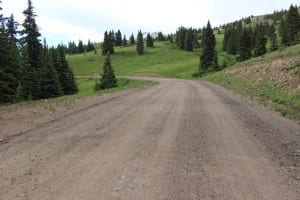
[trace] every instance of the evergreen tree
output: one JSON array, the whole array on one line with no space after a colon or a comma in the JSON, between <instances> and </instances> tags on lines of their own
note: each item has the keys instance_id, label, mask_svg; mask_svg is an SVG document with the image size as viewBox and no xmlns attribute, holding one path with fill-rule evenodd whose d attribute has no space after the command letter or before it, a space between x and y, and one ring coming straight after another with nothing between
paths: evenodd
<instances>
[{"instance_id":1,"label":"evergreen tree","mask_svg":"<svg viewBox=\"0 0 300 200\"><path fill-rule=\"evenodd\" d=\"M263 25L261 24L259 25L257 25L255 29L255 44L254 55L257 57L263 55L267 52L266 47L267 38L266 38L264 34L265 34Z\"/></svg>"},{"instance_id":2,"label":"evergreen tree","mask_svg":"<svg viewBox=\"0 0 300 200\"><path fill-rule=\"evenodd\" d=\"M109 34L109 35L108 39L109 37L108 42L108 52L106 53L113 54L114 54L114 48L115 40L115 36L114 31L110 31Z\"/></svg>"},{"instance_id":3,"label":"evergreen tree","mask_svg":"<svg viewBox=\"0 0 300 200\"><path fill-rule=\"evenodd\" d=\"M285 26L286 23L284 17L282 17L280 21L279 28L279 36L282 37L283 35L283 33Z\"/></svg>"},{"instance_id":4,"label":"evergreen tree","mask_svg":"<svg viewBox=\"0 0 300 200\"><path fill-rule=\"evenodd\" d=\"M288 35L288 41L286 44L287 46L295 44L297 39L296 38L297 33L299 33L300 31L300 17L298 12L298 8L295 6L291 5L287 14L286 23L287 28L288 32L287 37Z\"/></svg>"},{"instance_id":5,"label":"evergreen tree","mask_svg":"<svg viewBox=\"0 0 300 200\"><path fill-rule=\"evenodd\" d=\"M122 46L125 47L127 46L127 41L126 36L125 34L122 42Z\"/></svg>"},{"instance_id":6,"label":"evergreen tree","mask_svg":"<svg viewBox=\"0 0 300 200\"><path fill-rule=\"evenodd\" d=\"M165 39L165 38L162 32L158 32L158 39L157 37L158 41L164 41Z\"/></svg>"},{"instance_id":7,"label":"evergreen tree","mask_svg":"<svg viewBox=\"0 0 300 200\"><path fill-rule=\"evenodd\" d=\"M199 35L197 31L198 30L193 30L193 47L196 48L200 48L200 45L198 41L199 39Z\"/></svg>"},{"instance_id":8,"label":"evergreen tree","mask_svg":"<svg viewBox=\"0 0 300 200\"><path fill-rule=\"evenodd\" d=\"M184 50L189 51L193 51L193 32L192 28L191 28L187 30L185 35L184 46Z\"/></svg>"},{"instance_id":9,"label":"evergreen tree","mask_svg":"<svg viewBox=\"0 0 300 200\"><path fill-rule=\"evenodd\" d=\"M272 24L269 28L267 34L270 39L275 32L276 32L274 23L272 23Z\"/></svg>"},{"instance_id":10,"label":"evergreen tree","mask_svg":"<svg viewBox=\"0 0 300 200\"><path fill-rule=\"evenodd\" d=\"M84 53L84 46L82 41L80 40L79 39L78 45L78 49L79 53Z\"/></svg>"},{"instance_id":11,"label":"evergreen tree","mask_svg":"<svg viewBox=\"0 0 300 200\"><path fill-rule=\"evenodd\" d=\"M107 89L115 87L117 87L117 80L114 74L114 71L111 65L110 58L109 54L108 54L105 60L105 62L103 68L103 73L100 80L100 83L96 83L95 88L96 90L103 89Z\"/></svg>"},{"instance_id":12,"label":"evergreen tree","mask_svg":"<svg viewBox=\"0 0 300 200\"><path fill-rule=\"evenodd\" d=\"M212 69L215 71L219 70L218 57L217 52L215 49L214 54L212 66Z\"/></svg>"},{"instance_id":13,"label":"evergreen tree","mask_svg":"<svg viewBox=\"0 0 300 200\"><path fill-rule=\"evenodd\" d=\"M108 33L109 32L105 31L104 36L104 40L102 46L102 55L106 55L109 51L109 43L108 45L109 41L109 38Z\"/></svg>"},{"instance_id":14,"label":"evergreen tree","mask_svg":"<svg viewBox=\"0 0 300 200\"><path fill-rule=\"evenodd\" d=\"M281 40L281 44L288 46L290 43L290 36L286 21L284 18L282 18L280 24L280 35L282 39Z\"/></svg>"},{"instance_id":15,"label":"evergreen tree","mask_svg":"<svg viewBox=\"0 0 300 200\"><path fill-rule=\"evenodd\" d=\"M15 24L13 16L10 17L6 26L7 27L5 30L5 23L0 12L0 95L0 103L7 102L11 102L15 100L17 87L18 87L19 63L18 48L17 50ZM1 6L0 9L1 12Z\"/></svg>"},{"instance_id":16,"label":"evergreen tree","mask_svg":"<svg viewBox=\"0 0 300 200\"><path fill-rule=\"evenodd\" d=\"M144 44L143 35L141 31L142 30L138 31L137 40L137 42L136 49L139 55L142 55L144 52Z\"/></svg>"},{"instance_id":17,"label":"evergreen tree","mask_svg":"<svg viewBox=\"0 0 300 200\"><path fill-rule=\"evenodd\" d=\"M63 46L59 45L56 50L52 50L52 57L56 71L57 71L57 75L63 91L65 95L75 94L78 90L75 80L75 78L72 70L71 70L65 57L65 54Z\"/></svg>"},{"instance_id":18,"label":"evergreen tree","mask_svg":"<svg viewBox=\"0 0 300 200\"><path fill-rule=\"evenodd\" d=\"M251 40L252 42L252 32L251 28L244 28L241 33L240 37L239 38L239 57L240 61L243 61L251 58L252 54L251 52L252 50L252 45L253 47Z\"/></svg>"},{"instance_id":19,"label":"evergreen tree","mask_svg":"<svg viewBox=\"0 0 300 200\"><path fill-rule=\"evenodd\" d=\"M77 46L74 41L70 42L69 41L68 48L68 52L70 55L78 53L78 49Z\"/></svg>"},{"instance_id":20,"label":"evergreen tree","mask_svg":"<svg viewBox=\"0 0 300 200\"><path fill-rule=\"evenodd\" d=\"M149 47L154 47L153 39L150 34L149 32L147 35L146 42L146 46Z\"/></svg>"},{"instance_id":21,"label":"evergreen tree","mask_svg":"<svg viewBox=\"0 0 300 200\"><path fill-rule=\"evenodd\" d=\"M109 33L110 38L111 42L111 44L113 47L116 43L116 35L114 31L115 30L111 30Z\"/></svg>"},{"instance_id":22,"label":"evergreen tree","mask_svg":"<svg viewBox=\"0 0 300 200\"><path fill-rule=\"evenodd\" d=\"M104 36L104 40L102 46L102 55L107 55L108 53L110 54L114 54L113 38L113 33L111 30L109 33L106 31L105 30Z\"/></svg>"},{"instance_id":23,"label":"evergreen tree","mask_svg":"<svg viewBox=\"0 0 300 200\"><path fill-rule=\"evenodd\" d=\"M87 48L86 49L88 52L96 50L95 49L95 47L94 46L90 40L88 40Z\"/></svg>"},{"instance_id":24,"label":"evergreen tree","mask_svg":"<svg viewBox=\"0 0 300 200\"><path fill-rule=\"evenodd\" d=\"M36 99L40 98L41 90L40 86L42 77L42 46L39 39L40 35L35 19L36 16L33 10L34 8L32 4L31 0L28 0L28 8L23 12L25 16L25 20L23 24L24 29L23 34L25 35L24 37L26 52L27 62L26 67L22 68L25 70L21 73L23 74L23 79L22 85L24 97L26 99ZM24 77L24 76L28 75L31 77ZM25 82L28 81L28 83Z\"/></svg>"},{"instance_id":25,"label":"evergreen tree","mask_svg":"<svg viewBox=\"0 0 300 200\"><path fill-rule=\"evenodd\" d=\"M185 40L185 36L187 31L185 27L181 26L182 27L179 27L176 33L176 42L179 48L179 49L183 50L184 48Z\"/></svg>"},{"instance_id":26,"label":"evergreen tree","mask_svg":"<svg viewBox=\"0 0 300 200\"><path fill-rule=\"evenodd\" d=\"M200 66L199 64L200 71L205 71L209 69L213 69L215 64L214 58L215 54L215 50L216 42L214 34L209 21L208 21L207 25L204 31L205 32L202 36L202 51L200 57Z\"/></svg>"},{"instance_id":27,"label":"evergreen tree","mask_svg":"<svg viewBox=\"0 0 300 200\"><path fill-rule=\"evenodd\" d=\"M133 33L132 34L130 37L130 43L131 45L135 45L135 39Z\"/></svg>"},{"instance_id":28,"label":"evergreen tree","mask_svg":"<svg viewBox=\"0 0 300 200\"><path fill-rule=\"evenodd\" d=\"M43 74L44 72L43 77L44 77L41 81L41 98L50 98L57 97L63 95L62 87L58 79L57 73L54 67L54 65L53 61L50 57L49 51L45 40L44 40L43 59L43 64L44 62L43 68L44 66Z\"/></svg>"},{"instance_id":29,"label":"evergreen tree","mask_svg":"<svg viewBox=\"0 0 300 200\"><path fill-rule=\"evenodd\" d=\"M115 46L122 46L122 35L119 29L116 34L116 39Z\"/></svg>"},{"instance_id":30,"label":"evergreen tree","mask_svg":"<svg viewBox=\"0 0 300 200\"><path fill-rule=\"evenodd\" d=\"M278 49L277 36L276 32L275 32L271 35L270 39L271 43L270 51L276 51Z\"/></svg>"}]
</instances>

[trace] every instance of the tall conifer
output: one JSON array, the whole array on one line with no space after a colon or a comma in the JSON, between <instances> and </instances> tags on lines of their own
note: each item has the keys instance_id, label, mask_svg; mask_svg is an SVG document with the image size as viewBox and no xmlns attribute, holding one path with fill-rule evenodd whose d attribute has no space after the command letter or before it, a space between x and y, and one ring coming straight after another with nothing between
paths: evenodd
<instances>
[{"instance_id":1,"label":"tall conifer","mask_svg":"<svg viewBox=\"0 0 300 200\"><path fill-rule=\"evenodd\" d=\"M153 39L150 34L149 32L147 35L146 42L146 46L149 47L154 47Z\"/></svg>"},{"instance_id":2,"label":"tall conifer","mask_svg":"<svg viewBox=\"0 0 300 200\"><path fill-rule=\"evenodd\" d=\"M144 44L143 35L141 31L141 30L138 31L137 40L136 49L139 55L143 55L144 51Z\"/></svg>"},{"instance_id":3,"label":"tall conifer","mask_svg":"<svg viewBox=\"0 0 300 200\"><path fill-rule=\"evenodd\" d=\"M117 87L117 80L115 76L114 71L111 65L110 59L110 55L108 54L105 60L105 62L103 68L103 73L100 79L100 83L96 83L95 88L96 90L103 89L107 89L115 87Z\"/></svg>"},{"instance_id":4,"label":"tall conifer","mask_svg":"<svg viewBox=\"0 0 300 200\"><path fill-rule=\"evenodd\" d=\"M203 42L202 43L202 51L200 57L200 66L199 64L200 71L204 71L210 68L211 69L213 69L214 62L214 58L216 42L215 37L213 33L213 28L212 30L209 20L204 31L205 32L202 37Z\"/></svg>"},{"instance_id":5,"label":"tall conifer","mask_svg":"<svg viewBox=\"0 0 300 200\"><path fill-rule=\"evenodd\" d=\"M42 75L42 46L39 39L41 35L38 30L38 27L35 20L36 15L35 15L31 0L28 0L28 5L27 9L23 12L25 16L25 20L23 24L24 29L23 34L25 35L24 38L26 51L27 63L23 69L23 80L22 87L24 91L22 93L26 99L36 99L40 98L41 89L40 87ZM29 76L31 77L24 77Z\"/></svg>"}]
</instances>

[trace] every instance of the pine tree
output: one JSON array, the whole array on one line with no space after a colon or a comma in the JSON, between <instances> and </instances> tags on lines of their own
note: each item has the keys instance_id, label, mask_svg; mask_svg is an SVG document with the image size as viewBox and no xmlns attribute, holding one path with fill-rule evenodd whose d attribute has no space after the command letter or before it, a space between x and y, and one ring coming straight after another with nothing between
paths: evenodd
<instances>
[{"instance_id":1,"label":"pine tree","mask_svg":"<svg viewBox=\"0 0 300 200\"><path fill-rule=\"evenodd\" d=\"M115 87L117 87L117 80L114 74L114 71L111 65L110 59L110 55L108 54L105 60L105 62L103 68L103 73L100 80L100 83L96 83L95 88L95 90L103 89L107 89Z\"/></svg>"},{"instance_id":2,"label":"pine tree","mask_svg":"<svg viewBox=\"0 0 300 200\"><path fill-rule=\"evenodd\" d=\"M198 30L193 30L193 47L196 48L200 48L200 45L198 39L199 41L199 35L197 31Z\"/></svg>"},{"instance_id":3,"label":"pine tree","mask_svg":"<svg viewBox=\"0 0 300 200\"><path fill-rule=\"evenodd\" d=\"M122 46L125 47L127 46L127 41L126 36L125 34L122 42Z\"/></svg>"},{"instance_id":4,"label":"pine tree","mask_svg":"<svg viewBox=\"0 0 300 200\"><path fill-rule=\"evenodd\" d=\"M88 39L87 50L88 52L96 50L95 49L94 44L91 44L93 43L89 40Z\"/></svg>"},{"instance_id":5,"label":"pine tree","mask_svg":"<svg viewBox=\"0 0 300 200\"><path fill-rule=\"evenodd\" d=\"M138 31L137 40L137 42L136 49L139 55L143 55L144 51L144 44L143 35L141 31L142 30Z\"/></svg>"},{"instance_id":6,"label":"pine tree","mask_svg":"<svg viewBox=\"0 0 300 200\"><path fill-rule=\"evenodd\" d=\"M200 57L200 66L199 64L200 71L205 71L209 69L213 69L215 64L214 62L215 50L216 42L214 34L209 21L208 21L207 25L204 31L205 32L202 36L202 51Z\"/></svg>"},{"instance_id":7,"label":"pine tree","mask_svg":"<svg viewBox=\"0 0 300 200\"><path fill-rule=\"evenodd\" d=\"M5 46L1 46L5 48L4 54L5 53L4 57L1 56L0 67L0 93L2 94L0 98L0 102L11 102L15 100L16 98L16 94L17 88L19 84L20 72L20 60L19 51L17 46L17 42L16 33L17 35L16 24L13 15L10 15L12 16L8 18L7 26L6 24L6 30L2 29L4 37L5 38L1 38L7 40L0 43Z\"/></svg>"},{"instance_id":8,"label":"pine tree","mask_svg":"<svg viewBox=\"0 0 300 200\"><path fill-rule=\"evenodd\" d=\"M275 32L271 35L270 39L271 43L270 51L276 51L278 49L277 36L276 32Z\"/></svg>"},{"instance_id":9,"label":"pine tree","mask_svg":"<svg viewBox=\"0 0 300 200\"><path fill-rule=\"evenodd\" d=\"M273 24L269 27L268 32L267 34L270 39L275 32L276 32L274 23L271 23Z\"/></svg>"},{"instance_id":10,"label":"pine tree","mask_svg":"<svg viewBox=\"0 0 300 200\"><path fill-rule=\"evenodd\" d=\"M264 34L265 34L263 25L261 24L259 25L257 25L255 29L255 44L254 55L257 57L263 55L267 52L266 47L267 38L266 38Z\"/></svg>"},{"instance_id":11,"label":"pine tree","mask_svg":"<svg viewBox=\"0 0 300 200\"><path fill-rule=\"evenodd\" d=\"M24 39L25 43L27 62L26 67L22 68L25 70L21 73L23 74L23 80L22 85L23 90L28 90L21 93L25 95L24 98L27 99L40 99L41 90L40 86L42 77L42 46L39 39L41 35L38 30L38 27L35 20L36 15L33 10L34 8L32 4L31 0L28 0L28 8L23 12L25 16L25 20L23 24L24 29L23 34L25 35ZM28 75L31 77L24 77L24 76ZM23 81L29 81L27 83Z\"/></svg>"},{"instance_id":12,"label":"pine tree","mask_svg":"<svg viewBox=\"0 0 300 200\"><path fill-rule=\"evenodd\" d=\"M115 40L115 36L114 31L110 31L108 37L108 52L106 53L113 54L114 54L114 48Z\"/></svg>"},{"instance_id":13,"label":"pine tree","mask_svg":"<svg viewBox=\"0 0 300 200\"><path fill-rule=\"evenodd\" d=\"M191 28L187 30L185 35L184 46L184 50L189 51L193 51L193 32L192 28Z\"/></svg>"},{"instance_id":14,"label":"pine tree","mask_svg":"<svg viewBox=\"0 0 300 200\"><path fill-rule=\"evenodd\" d=\"M58 79L58 76L56 71L54 67L53 61L50 57L49 51L45 41L44 39L43 56L43 64L44 62L43 68L44 66L43 74L44 72L43 77L44 77L41 81L41 98L50 98L57 97L63 95L62 87Z\"/></svg>"},{"instance_id":15,"label":"pine tree","mask_svg":"<svg viewBox=\"0 0 300 200\"><path fill-rule=\"evenodd\" d=\"M297 6L295 6L291 5L287 14L286 23L287 28L288 32L287 37L288 35L288 41L286 45L291 45L296 44L296 36L300 31L300 17L299 15Z\"/></svg>"},{"instance_id":16,"label":"pine tree","mask_svg":"<svg viewBox=\"0 0 300 200\"><path fill-rule=\"evenodd\" d=\"M102 46L102 55L106 55L109 51L109 43L108 45L109 41L109 38L108 33L109 32L105 31L104 36L104 40Z\"/></svg>"},{"instance_id":17,"label":"pine tree","mask_svg":"<svg viewBox=\"0 0 300 200\"><path fill-rule=\"evenodd\" d=\"M185 36L187 31L185 27L181 26L182 27L179 27L176 33L176 42L179 48L179 49L183 50L184 48L185 40Z\"/></svg>"},{"instance_id":18,"label":"pine tree","mask_svg":"<svg viewBox=\"0 0 300 200\"><path fill-rule=\"evenodd\" d=\"M79 39L78 45L78 49L79 53L84 53L84 46L82 41L80 40Z\"/></svg>"},{"instance_id":19,"label":"pine tree","mask_svg":"<svg viewBox=\"0 0 300 200\"><path fill-rule=\"evenodd\" d=\"M165 38L162 32L158 32L158 39L157 37L158 41L164 41L165 39Z\"/></svg>"},{"instance_id":20,"label":"pine tree","mask_svg":"<svg viewBox=\"0 0 300 200\"><path fill-rule=\"evenodd\" d=\"M215 71L219 70L218 57L217 52L215 49L214 54L212 66L212 69Z\"/></svg>"},{"instance_id":21,"label":"pine tree","mask_svg":"<svg viewBox=\"0 0 300 200\"><path fill-rule=\"evenodd\" d=\"M70 41L68 45L68 52L70 55L78 53L78 49L77 46L73 40L72 42Z\"/></svg>"},{"instance_id":22,"label":"pine tree","mask_svg":"<svg viewBox=\"0 0 300 200\"><path fill-rule=\"evenodd\" d=\"M253 47L251 40L252 42L252 32L251 28L244 28L241 33L240 37L239 38L239 57L240 61L243 61L251 58L252 54L251 52L252 50L252 45Z\"/></svg>"},{"instance_id":23,"label":"pine tree","mask_svg":"<svg viewBox=\"0 0 300 200\"><path fill-rule=\"evenodd\" d=\"M65 95L75 94L78 90L75 80L75 78L72 70L71 70L65 57L65 54L63 46L59 45L56 50L53 50L52 48L52 57L55 68L57 72L57 75L63 91Z\"/></svg>"},{"instance_id":24,"label":"pine tree","mask_svg":"<svg viewBox=\"0 0 300 200\"><path fill-rule=\"evenodd\" d=\"M9 18L7 25L7 30L5 27L4 21L0 12L0 94L0 103L12 102L15 98L17 86L18 86L18 81L17 72L19 67L18 62L18 54L16 44L16 40L15 36L16 32L14 26L15 26L13 16ZM0 6L0 11L3 9Z\"/></svg>"},{"instance_id":25,"label":"pine tree","mask_svg":"<svg viewBox=\"0 0 300 200\"><path fill-rule=\"evenodd\" d=\"M135 39L133 33L132 34L130 37L130 43L131 45L135 45Z\"/></svg>"},{"instance_id":26,"label":"pine tree","mask_svg":"<svg viewBox=\"0 0 300 200\"><path fill-rule=\"evenodd\" d=\"M111 30L109 33L110 38L112 46L114 46L116 43L116 35L114 31L115 30Z\"/></svg>"},{"instance_id":27,"label":"pine tree","mask_svg":"<svg viewBox=\"0 0 300 200\"><path fill-rule=\"evenodd\" d=\"M149 47L154 47L153 39L150 34L149 32L147 35L146 42L146 46Z\"/></svg>"},{"instance_id":28,"label":"pine tree","mask_svg":"<svg viewBox=\"0 0 300 200\"><path fill-rule=\"evenodd\" d=\"M284 44L282 45L288 46L290 42L290 37L289 39L290 35L288 29L286 20L283 18L282 17L280 24L280 35L282 39L281 40L281 44Z\"/></svg>"},{"instance_id":29,"label":"pine tree","mask_svg":"<svg viewBox=\"0 0 300 200\"><path fill-rule=\"evenodd\" d=\"M116 34L116 39L115 46L122 46L122 34L120 30L118 30Z\"/></svg>"}]
</instances>

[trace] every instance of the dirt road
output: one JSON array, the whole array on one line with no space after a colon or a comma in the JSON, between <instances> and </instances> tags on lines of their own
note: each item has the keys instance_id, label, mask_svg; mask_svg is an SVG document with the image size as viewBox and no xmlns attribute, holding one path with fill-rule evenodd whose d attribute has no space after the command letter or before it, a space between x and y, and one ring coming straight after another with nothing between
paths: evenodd
<instances>
[{"instance_id":1,"label":"dirt road","mask_svg":"<svg viewBox=\"0 0 300 200\"><path fill-rule=\"evenodd\" d=\"M136 200L147 199L151 200L162 199L224 199L228 200L241 199L257 200L266 199L274 200L299 199L300 184L299 161L300 125L269 112L249 101L235 95L218 86L205 82L159 79L161 83L152 87L128 91L116 94L79 100L75 103L74 108L64 111L57 109L54 113L42 115L44 107L34 106L27 108L19 107L15 110L1 111L0 120L0 181L0 200L23 199L27 200L66 199L125 199Z\"/></svg>"}]
</instances>

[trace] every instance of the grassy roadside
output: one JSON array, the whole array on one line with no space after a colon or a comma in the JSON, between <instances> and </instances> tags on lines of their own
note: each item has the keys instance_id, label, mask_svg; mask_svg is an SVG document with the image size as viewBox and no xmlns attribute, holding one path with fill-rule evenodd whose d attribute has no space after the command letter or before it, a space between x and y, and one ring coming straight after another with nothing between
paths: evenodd
<instances>
[{"instance_id":1,"label":"grassy roadside","mask_svg":"<svg viewBox=\"0 0 300 200\"><path fill-rule=\"evenodd\" d=\"M117 79L118 83L118 87L105 90L102 90L94 91L94 88L96 79L92 77L90 78L83 78L79 77L81 78L76 78L79 90L79 93L78 93L69 97L74 98L78 98L93 95L101 95L109 93L114 93L119 91L131 89L138 88L146 86L150 86L155 84L157 83L153 81L143 80L129 79L123 78L119 78ZM65 96L66 98L69 96Z\"/></svg>"},{"instance_id":2,"label":"grassy roadside","mask_svg":"<svg viewBox=\"0 0 300 200\"><path fill-rule=\"evenodd\" d=\"M273 110L280 112L282 115L295 120L300 120L300 63L300 44L286 49L265 55L267 56L257 58L241 63L239 63L234 66L219 72L207 74L206 76L202 77L202 80L210 81L223 86L228 89L251 98L257 100L262 104Z\"/></svg>"},{"instance_id":3,"label":"grassy roadside","mask_svg":"<svg viewBox=\"0 0 300 200\"><path fill-rule=\"evenodd\" d=\"M149 86L151 86L158 83L153 81L143 80L139 80L122 78L118 78L118 87L105 90L94 91L94 87L96 79L94 78L83 78L79 77L81 78L76 78L76 81L78 86L79 92L73 95L69 95L55 98L38 100L32 101L27 101L14 104L6 104L0 105L0 112L3 111L13 111L11 107L20 106L27 106L25 105L36 106L42 105L44 104L51 105L50 108L53 104L54 107L60 104L64 105L67 107L71 106L72 108L72 101L86 97L91 96L100 96L105 94L114 93L121 91L138 88Z\"/></svg>"}]
</instances>

